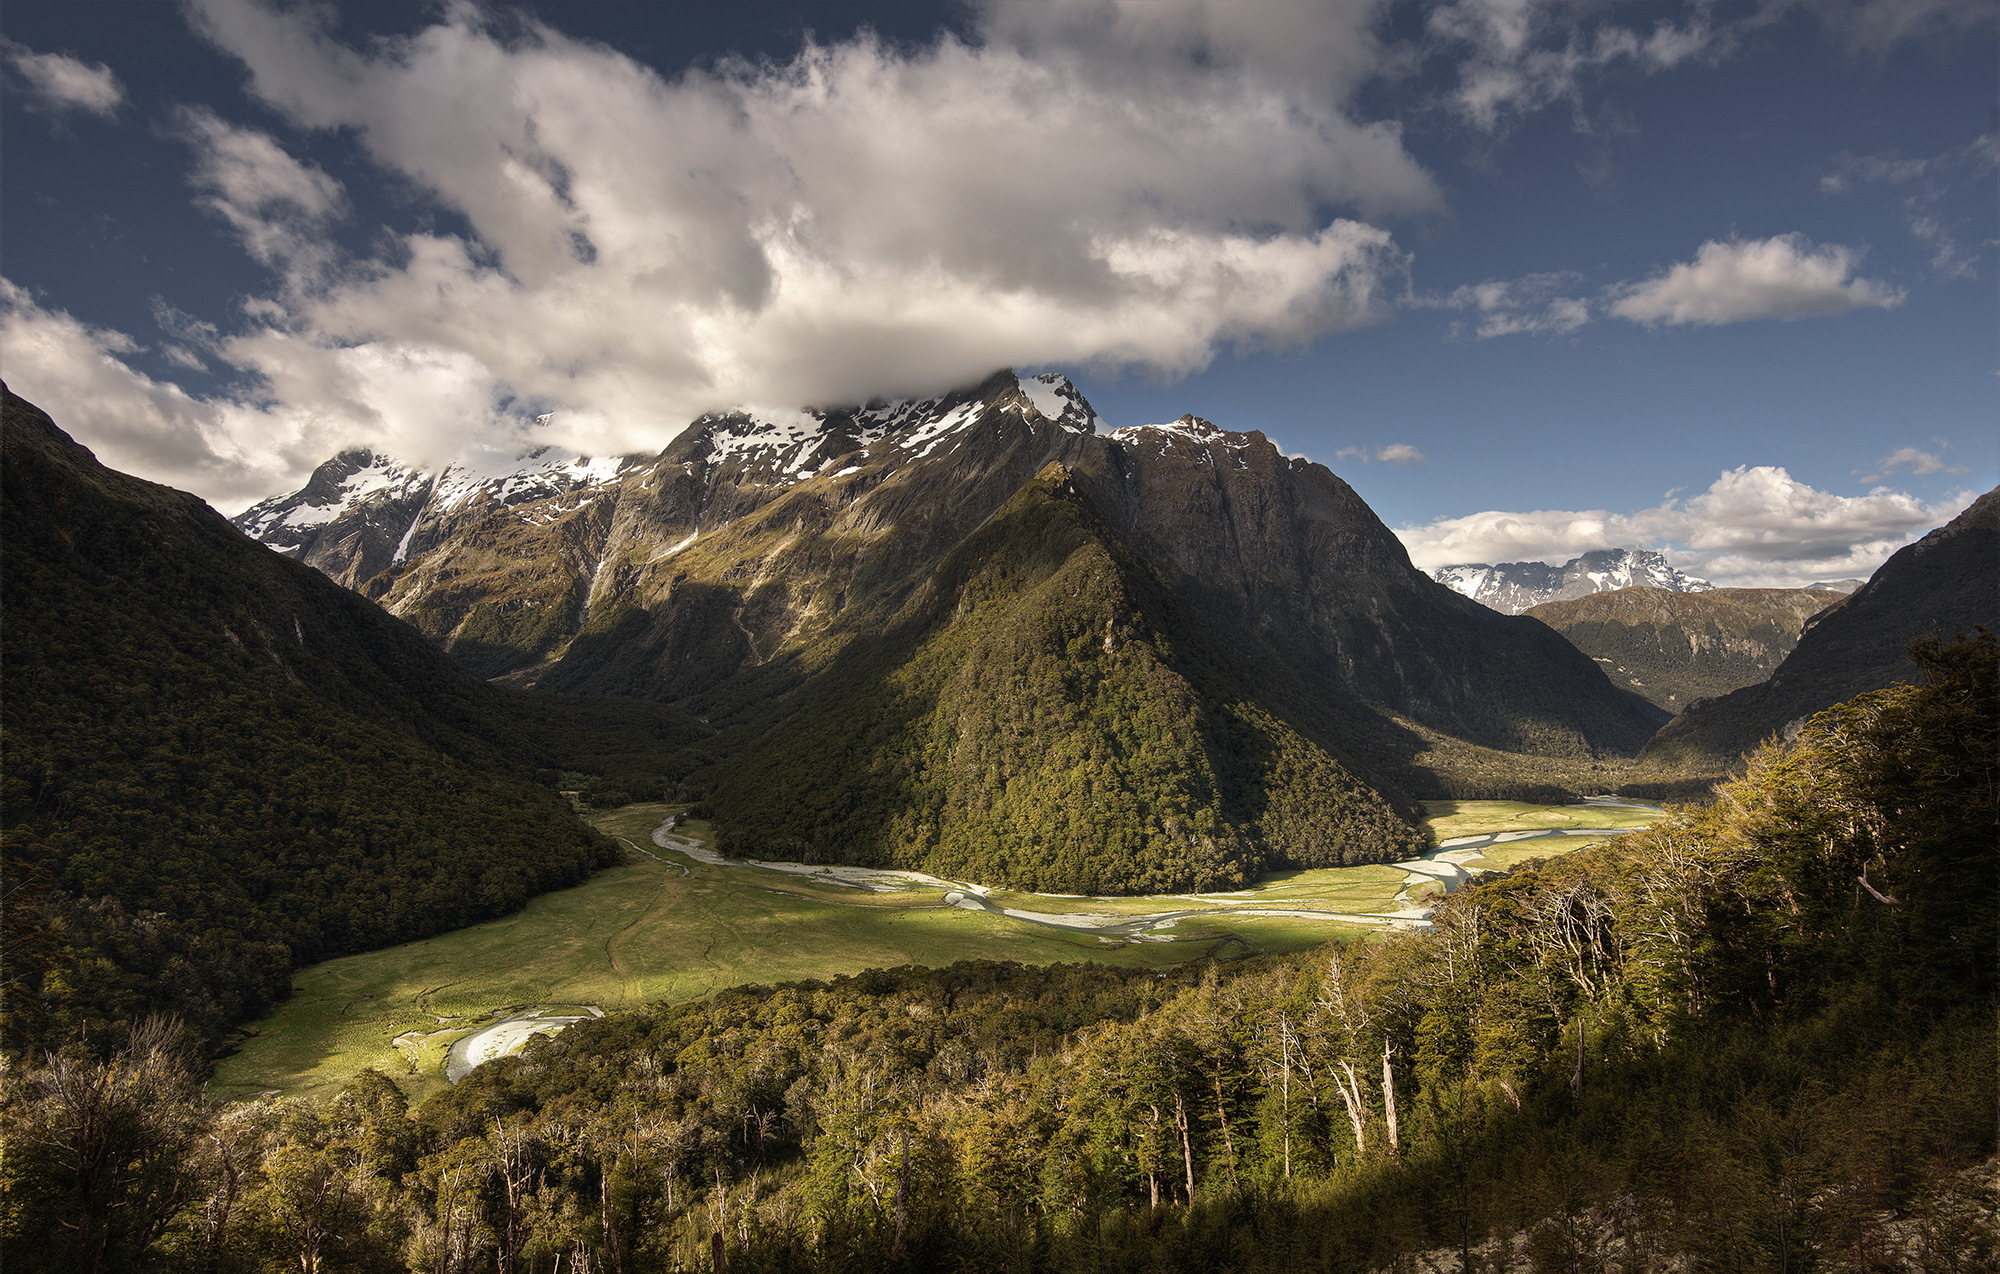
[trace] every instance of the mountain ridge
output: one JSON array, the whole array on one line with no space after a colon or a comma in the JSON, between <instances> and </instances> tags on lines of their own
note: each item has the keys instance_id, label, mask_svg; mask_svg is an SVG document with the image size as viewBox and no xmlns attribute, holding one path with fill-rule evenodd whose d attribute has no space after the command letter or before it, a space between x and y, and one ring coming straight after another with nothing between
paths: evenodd
<instances>
[{"instance_id":1,"label":"mountain ridge","mask_svg":"<svg viewBox=\"0 0 2000 1274\"><path fill-rule=\"evenodd\" d=\"M1535 605L1523 613L1553 627L1604 667L1614 680L1670 712L1766 679L1791 650L1812 617L1845 596L1829 590L1720 588L1698 592L1681 592L1649 587L1635 587Z\"/></svg>"},{"instance_id":2,"label":"mountain ridge","mask_svg":"<svg viewBox=\"0 0 2000 1274\"><path fill-rule=\"evenodd\" d=\"M1912 642L1933 637L1947 641L1980 628L2000 632L2000 487L1981 496L1954 519L1894 553L1861 588L1814 615L1803 628L1798 643L1767 680L1694 705L1660 731L1641 753L1640 764L1717 775L1739 766L1742 757L1772 734L1789 734L1813 714L1860 693L1913 679L1919 670L1909 654Z\"/></svg>"},{"instance_id":3,"label":"mountain ridge","mask_svg":"<svg viewBox=\"0 0 2000 1274\"><path fill-rule=\"evenodd\" d=\"M1675 592L1703 592L1715 587L1708 581L1682 573L1656 551L1619 548L1586 552L1558 567L1537 561L1490 564L1453 564L1433 570L1432 577L1465 596L1502 613L1518 614L1545 602L1573 600L1593 593L1633 587L1653 587Z\"/></svg>"}]
</instances>

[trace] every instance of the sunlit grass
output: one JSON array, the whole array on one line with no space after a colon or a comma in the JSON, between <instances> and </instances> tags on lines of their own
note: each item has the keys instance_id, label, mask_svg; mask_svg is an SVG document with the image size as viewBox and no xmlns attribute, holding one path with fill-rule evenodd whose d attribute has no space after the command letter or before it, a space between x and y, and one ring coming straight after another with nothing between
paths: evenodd
<instances>
[{"instance_id":1,"label":"sunlit grass","mask_svg":"<svg viewBox=\"0 0 2000 1274\"><path fill-rule=\"evenodd\" d=\"M324 1095L371 1066L391 1074L418 1096L442 1087L442 1062L451 1042L500 1013L538 1006L595 1006L608 1011L663 1000L690 1000L734 984L816 978L906 964L938 965L974 958L1041 963L1093 960L1124 967L1157 968L1201 957L1283 952L1373 932L1365 924L1240 914L1258 906L1364 915L1390 912L1442 888L1428 883L1411 887L1407 872L1381 865L1279 872L1231 894L1072 899L995 890L993 905L1039 913L1132 916L1199 911L1137 938L1039 924L948 906L942 889L920 886L878 893L797 874L733 865L711 866L651 843L651 832L674 807L643 803L588 815L596 826L641 851L574 888L538 897L513 916L392 948L325 962L297 973L293 998L254 1026L239 1050L219 1064L214 1084L219 1096L238 1097L265 1090ZM1540 827L1640 825L1655 816L1641 811L1538 806L1515 802L1433 802L1433 832L1441 837ZM1471 868L1501 868L1583 847L1602 838L1579 836L1488 848ZM691 820L676 832L706 842L713 829Z\"/></svg>"}]
</instances>

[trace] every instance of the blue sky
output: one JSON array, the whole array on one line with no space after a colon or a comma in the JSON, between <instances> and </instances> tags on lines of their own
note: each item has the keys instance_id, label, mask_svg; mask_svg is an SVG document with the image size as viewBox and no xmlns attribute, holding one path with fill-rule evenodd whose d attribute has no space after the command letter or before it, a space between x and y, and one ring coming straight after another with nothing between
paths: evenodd
<instances>
[{"instance_id":1,"label":"blue sky","mask_svg":"<svg viewBox=\"0 0 2000 1274\"><path fill-rule=\"evenodd\" d=\"M655 447L700 409L936 391L998 364L1069 372L1113 425L1199 414L1329 464L1403 534L1419 563L1563 557L1604 545L1656 546L1721 583L1778 584L1860 574L1995 483L1995 34L1991 7L1954 0L1767 0L1686 4L1536 0L917 4L352 4L317 10L226 0L187 5L13 1L0 14L8 66L0 211L4 375L110 463L236 507L293 485L336 448L363 442L425 464L553 410L556 442L595 452Z\"/></svg>"}]
</instances>

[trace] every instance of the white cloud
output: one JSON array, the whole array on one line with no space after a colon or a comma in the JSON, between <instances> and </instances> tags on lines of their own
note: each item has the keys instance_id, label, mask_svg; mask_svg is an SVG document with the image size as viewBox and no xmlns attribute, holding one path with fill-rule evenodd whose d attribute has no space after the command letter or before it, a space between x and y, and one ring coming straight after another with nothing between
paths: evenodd
<instances>
[{"instance_id":1,"label":"white cloud","mask_svg":"<svg viewBox=\"0 0 2000 1274\"><path fill-rule=\"evenodd\" d=\"M28 93L36 108L57 113L78 110L104 117L113 116L124 100L124 92L113 72L103 64L89 64L60 54L35 52L11 40L0 40L0 48L20 87Z\"/></svg>"},{"instance_id":2,"label":"white cloud","mask_svg":"<svg viewBox=\"0 0 2000 1274\"><path fill-rule=\"evenodd\" d=\"M1032 51L1065 50L1082 54L1112 75L1175 74L1189 62L1262 76L1309 96L1342 101L1363 83L1399 63L1374 30L1385 7L1377 0L1169 0L982 0L976 4L986 34Z\"/></svg>"},{"instance_id":3,"label":"white cloud","mask_svg":"<svg viewBox=\"0 0 2000 1274\"><path fill-rule=\"evenodd\" d=\"M1541 510L1526 512L1489 511L1398 530L1416 565L1428 571L1450 564L1538 560L1558 565L1595 548L1647 548L1663 550L1676 565L1720 584L1736 586L1793 586L1819 579L1868 575L1896 549L1950 519L1971 502L1972 492L1959 492L1930 503L1909 494L1880 489L1861 496L1839 496L1798 481L1780 466L1744 466L1723 472L1702 494L1634 512Z\"/></svg>"},{"instance_id":4,"label":"white cloud","mask_svg":"<svg viewBox=\"0 0 2000 1274\"><path fill-rule=\"evenodd\" d=\"M1524 115L1558 101L1575 102L1589 77L1622 63L1648 75L1689 61L1724 54L1734 42L1730 31L1710 24L1707 4L1691 4L1686 22L1658 21L1647 31L1619 25L1618 21L1593 22L1596 13L1618 13L1618 6L1591 7L1560 0L1457 0L1430 10L1426 24L1436 42L1464 54L1451 107L1479 128L1493 130L1513 116Z\"/></svg>"},{"instance_id":5,"label":"white cloud","mask_svg":"<svg viewBox=\"0 0 2000 1274\"><path fill-rule=\"evenodd\" d=\"M1875 463L1873 472L1860 476L1860 482L1875 483L1883 481L1885 476L1899 469L1907 468L1913 476L1923 476L1942 472L1959 476L1970 471L1967 467L1947 464L1940 455L1910 446L1903 446Z\"/></svg>"},{"instance_id":6,"label":"white cloud","mask_svg":"<svg viewBox=\"0 0 2000 1274\"><path fill-rule=\"evenodd\" d=\"M279 267L294 279L314 278L330 264L330 247L323 228L346 211L343 186L318 168L295 160L266 133L233 125L202 108L184 108L180 113L181 130L198 155L189 181L205 195L197 202L230 223L251 256L262 264Z\"/></svg>"},{"instance_id":7,"label":"white cloud","mask_svg":"<svg viewBox=\"0 0 2000 1274\"><path fill-rule=\"evenodd\" d=\"M1841 245L1816 246L1799 234L1788 234L1757 241L1705 242L1693 262L1678 264L1648 280L1623 286L1608 313L1643 324L1712 325L1763 319L1794 319L1837 314L1859 308L1886 308L1900 304L1903 293L1880 282L1852 277L1859 253Z\"/></svg>"},{"instance_id":8,"label":"white cloud","mask_svg":"<svg viewBox=\"0 0 2000 1274\"><path fill-rule=\"evenodd\" d=\"M1582 283L1582 276L1568 270L1526 276L1512 281L1489 280L1475 285L1462 286L1442 298L1417 300L1421 307L1469 310L1477 314L1472 334L1478 339L1519 334L1558 336L1571 334L1592 320L1591 302L1586 298L1567 295Z\"/></svg>"},{"instance_id":9,"label":"white cloud","mask_svg":"<svg viewBox=\"0 0 2000 1274\"><path fill-rule=\"evenodd\" d=\"M1394 443L1373 447L1349 447L1340 449L1335 453L1337 459L1357 461L1363 465L1378 461L1399 467L1422 466L1427 459L1423 452L1413 445L1402 443Z\"/></svg>"},{"instance_id":10,"label":"white cloud","mask_svg":"<svg viewBox=\"0 0 2000 1274\"><path fill-rule=\"evenodd\" d=\"M104 464L188 490L226 507L247 505L319 458L308 420L294 413L233 401L204 401L134 370L121 358L143 348L125 333L85 326L66 313L44 309L24 289L0 277L0 357L10 389L54 414L59 425L93 449Z\"/></svg>"},{"instance_id":11,"label":"white cloud","mask_svg":"<svg viewBox=\"0 0 2000 1274\"><path fill-rule=\"evenodd\" d=\"M1327 211L1430 210L1439 194L1391 124L1359 122L1340 101L1374 61L1371 5L1135 5L989 6L982 40L897 50L868 38L806 49L788 64L726 64L668 80L614 51L526 22L508 30L466 5L414 36L357 50L334 41L304 8L279 11L244 0L201 0L193 10L205 34L249 68L252 91L303 128L349 130L376 164L463 216L471 234L407 233L380 260L338 261L311 252L344 205L333 179L290 158L268 137L203 114L189 117L203 197L281 277L277 292L246 307L256 324L208 350L261 381L268 399L321 424L326 448L365 441L420 463L557 409L551 440L597 454L658 447L701 411L747 402L807 404L937 390L1009 364L1098 363L1179 374L1202 368L1222 345L1284 345L1376 321L1406 261L1384 230ZM1332 13L1344 24L1333 43L1309 18ZM394 398L376 380L421 387ZM1302 47L1334 60L1316 71Z\"/></svg>"}]
</instances>

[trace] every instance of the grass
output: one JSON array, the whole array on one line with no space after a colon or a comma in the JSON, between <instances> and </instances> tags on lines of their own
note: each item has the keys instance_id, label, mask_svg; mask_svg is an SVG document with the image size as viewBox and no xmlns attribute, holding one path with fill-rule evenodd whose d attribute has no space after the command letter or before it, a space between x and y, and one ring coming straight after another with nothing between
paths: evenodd
<instances>
[{"instance_id":1,"label":"grass","mask_svg":"<svg viewBox=\"0 0 2000 1274\"><path fill-rule=\"evenodd\" d=\"M706 865L652 845L649 834L674 807L644 803L588 815L597 827L641 850L578 887L538 897L513 916L404 945L316 964L295 974L293 997L247 1031L236 1050L218 1064L212 1088L222 1098L241 1098L267 1091L324 1097L368 1067L390 1073L416 1098L441 1089L443 1056L454 1041L496 1017L531 1008L594 1006L609 1011L657 1001L693 999L734 984L816 978L907 964L939 965L974 958L1046 963L1092 960L1131 968L1158 968L1194 959L1291 951L1374 931L1338 920L1232 915L1244 903L1361 914L1392 911L1409 876L1391 866L1285 871L1228 895L1098 899L995 892L995 905L1042 912L1153 913L1211 908L1132 942L946 906L941 891L925 887L877 894L756 868ZM1523 820L1564 818L1565 810L1510 802L1434 802L1449 837L1468 821L1506 822L1487 831L1568 824ZM1597 838L1579 837L1485 851L1492 867L1578 848ZM1620 826L1635 811L1590 810L1581 826ZM692 821L676 831L707 842L712 829Z\"/></svg>"},{"instance_id":2,"label":"grass","mask_svg":"<svg viewBox=\"0 0 2000 1274\"><path fill-rule=\"evenodd\" d=\"M1553 806L1514 801L1460 801L1440 800L1423 802L1434 843L1461 837L1513 831L1576 828L1635 828L1649 825L1661 816L1656 810L1597 806ZM1568 848L1581 848L1581 842Z\"/></svg>"}]
</instances>

